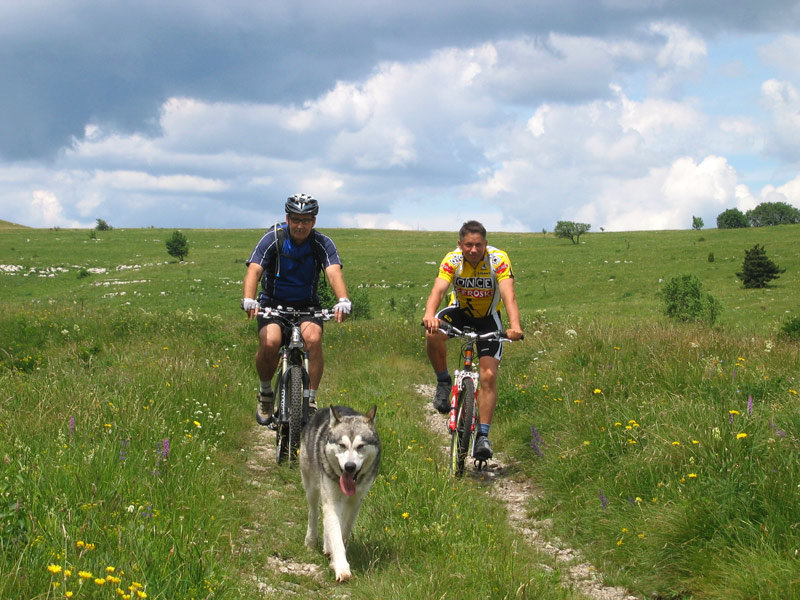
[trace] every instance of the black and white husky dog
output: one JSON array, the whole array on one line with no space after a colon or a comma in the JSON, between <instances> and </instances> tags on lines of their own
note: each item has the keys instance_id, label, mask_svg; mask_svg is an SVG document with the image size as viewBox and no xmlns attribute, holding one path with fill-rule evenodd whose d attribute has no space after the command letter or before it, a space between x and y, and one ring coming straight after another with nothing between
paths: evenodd
<instances>
[{"instance_id":1,"label":"black and white husky dog","mask_svg":"<svg viewBox=\"0 0 800 600\"><path fill-rule=\"evenodd\" d=\"M350 567L346 557L346 546L363 499L374 482L378 473L381 450L380 442L374 421L377 407L373 406L365 415L345 406L333 406L318 411L303 430L299 457L302 479L309 507L307 532L305 539L306 545L313 548L317 545L319 507L322 506L323 534L323 552L328 556L337 581L345 581L351 577Z\"/></svg>"}]
</instances>

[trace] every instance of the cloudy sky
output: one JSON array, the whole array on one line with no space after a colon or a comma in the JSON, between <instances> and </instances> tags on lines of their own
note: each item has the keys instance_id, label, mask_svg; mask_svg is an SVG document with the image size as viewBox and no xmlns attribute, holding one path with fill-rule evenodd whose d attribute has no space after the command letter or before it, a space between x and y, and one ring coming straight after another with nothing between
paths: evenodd
<instances>
[{"instance_id":1,"label":"cloudy sky","mask_svg":"<svg viewBox=\"0 0 800 600\"><path fill-rule=\"evenodd\" d=\"M99 217L115 227L262 227L281 218L284 199L297 191L312 194L322 203L318 226L440 230L456 230L465 219L477 218L494 231L551 231L558 219L590 223L593 230L689 229L694 215L715 228L717 215L729 207L747 210L764 201L800 203L800 0L373 0L135 0L28 0L0 2L0 219L35 227L91 227Z\"/></svg>"}]
</instances>

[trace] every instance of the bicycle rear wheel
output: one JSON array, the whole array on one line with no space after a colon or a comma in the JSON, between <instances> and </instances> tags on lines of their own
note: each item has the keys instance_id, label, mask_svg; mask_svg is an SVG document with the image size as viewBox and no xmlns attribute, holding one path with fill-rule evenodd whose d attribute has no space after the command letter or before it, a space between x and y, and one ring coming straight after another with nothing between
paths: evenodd
<instances>
[{"instance_id":1,"label":"bicycle rear wheel","mask_svg":"<svg viewBox=\"0 0 800 600\"><path fill-rule=\"evenodd\" d=\"M287 394L289 414L289 460L297 460L299 449L302 429L303 405L303 379L301 365L294 364L290 366L289 373Z\"/></svg>"},{"instance_id":2,"label":"bicycle rear wheel","mask_svg":"<svg viewBox=\"0 0 800 600\"><path fill-rule=\"evenodd\" d=\"M456 428L451 435L450 473L458 477L463 474L466 460L471 445L472 431L472 424L475 406L474 381L470 378L465 378L462 382L459 392Z\"/></svg>"}]
</instances>

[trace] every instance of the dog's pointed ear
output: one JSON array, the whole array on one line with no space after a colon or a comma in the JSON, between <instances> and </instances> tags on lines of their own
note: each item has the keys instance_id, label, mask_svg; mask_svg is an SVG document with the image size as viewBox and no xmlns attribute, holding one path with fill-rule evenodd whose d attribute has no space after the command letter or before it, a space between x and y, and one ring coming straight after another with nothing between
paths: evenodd
<instances>
[{"instance_id":1,"label":"dog's pointed ear","mask_svg":"<svg viewBox=\"0 0 800 600\"><path fill-rule=\"evenodd\" d=\"M340 414L335 406L331 406L331 415L332 419L331 424L338 424L342 419Z\"/></svg>"},{"instance_id":2,"label":"dog's pointed ear","mask_svg":"<svg viewBox=\"0 0 800 600\"><path fill-rule=\"evenodd\" d=\"M377 410L377 406L373 405L365 415L366 418L368 422L373 422L376 415Z\"/></svg>"}]
</instances>

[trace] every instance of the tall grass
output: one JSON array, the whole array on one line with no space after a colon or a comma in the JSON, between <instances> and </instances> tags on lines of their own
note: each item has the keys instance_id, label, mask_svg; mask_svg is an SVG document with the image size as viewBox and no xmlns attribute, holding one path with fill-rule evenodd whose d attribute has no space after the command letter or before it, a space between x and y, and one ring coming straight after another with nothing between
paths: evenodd
<instances>
[{"instance_id":1,"label":"tall grass","mask_svg":"<svg viewBox=\"0 0 800 600\"><path fill-rule=\"evenodd\" d=\"M112 230L91 239L85 231L0 230L1 262L23 268L0 279L0 598L252 598L270 596L326 597L338 593L320 551L304 548L305 508L298 472L266 462L254 469L254 330L238 308L244 264L258 231L187 231L190 261L177 264L166 255L164 230ZM590 235L580 247L543 235L497 234L489 240L512 254L527 341L507 346L500 379L501 401L492 431L495 449L507 453L516 477L531 477L545 492L529 504L530 515L552 520L552 534L579 548L614 582L645 596L715 598L798 598L798 430L798 344L779 335L780 324L799 309L795 297L800 261L794 242L796 226L744 231L670 232ZM414 385L432 382L418 319L438 261L456 240L452 233L332 231L342 253L349 287L365 293L374 319L326 325L326 369L320 401L349 404L363 411L375 402L385 459L348 551L357 577L342 592L354 598L578 597L560 586L561 566L533 551L507 524L502 503L488 495L479 479L450 480L441 455L442 438L425 427ZM725 306L717 328L673 325L662 319L656 294L660 280L685 272L694 273ZM759 242L786 272L768 291L743 290L732 274L753 242ZM292 561L320 567L316 577L275 567Z\"/></svg>"}]
</instances>

